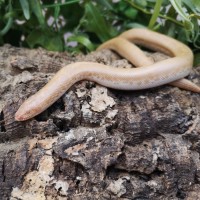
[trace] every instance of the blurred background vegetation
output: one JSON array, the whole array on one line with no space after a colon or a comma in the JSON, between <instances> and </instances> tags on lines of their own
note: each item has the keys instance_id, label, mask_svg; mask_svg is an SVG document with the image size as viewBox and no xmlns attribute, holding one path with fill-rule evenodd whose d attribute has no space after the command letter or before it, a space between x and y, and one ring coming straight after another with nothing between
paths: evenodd
<instances>
[{"instance_id":1,"label":"blurred background vegetation","mask_svg":"<svg viewBox=\"0 0 200 200\"><path fill-rule=\"evenodd\" d=\"M195 55L195 60L196 64L200 64L200 4L200 0L97 0L95 1L89 0L5 0L0 0L0 45L9 43L15 46L34 48L40 46L46 49L54 51L87 52L94 50L98 45L128 29L136 27L146 27L152 30L160 32L171 36L187 44L192 48Z\"/></svg>"}]
</instances>

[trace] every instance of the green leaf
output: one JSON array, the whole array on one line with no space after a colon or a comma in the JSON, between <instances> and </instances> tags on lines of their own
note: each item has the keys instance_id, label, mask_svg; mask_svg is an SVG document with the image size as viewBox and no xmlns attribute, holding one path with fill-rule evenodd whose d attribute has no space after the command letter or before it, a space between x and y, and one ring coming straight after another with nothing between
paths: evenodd
<instances>
[{"instance_id":1,"label":"green leaf","mask_svg":"<svg viewBox=\"0 0 200 200\"><path fill-rule=\"evenodd\" d=\"M112 25L107 24L104 17L98 8L98 7L89 2L85 4L85 17L81 20L81 24L90 32L92 32L96 34L102 43L103 42L107 40L116 35L116 32Z\"/></svg>"},{"instance_id":2,"label":"green leaf","mask_svg":"<svg viewBox=\"0 0 200 200\"><path fill-rule=\"evenodd\" d=\"M13 18L11 17L10 17L7 22L5 26L1 31L0 29L0 36L4 35L9 31L12 26L13 22Z\"/></svg>"},{"instance_id":3,"label":"green leaf","mask_svg":"<svg viewBox=\"0 0 200 200\"><path fill-rule=\"evenodd\" d=\"M63 42L62 37L57 34L58 33L53 33L47 30L46 29L43 33L41 30L35 30L31 32L27 38L26 41L31 48L38 47L36 46L41 46L46 49L48 50L55 51L63 51Z\"/></svg>"},{"instance_id":4,"label":"green leaf","mask_svg":"<svg viewBox=\"0 0 200 200\"><path fill-rule=\"evenodd\" d=\"M46 24L45 19L42 13L42 10L41 5L39 0L29 0L29 3L30 7L37 18L41 26L44 27Z\"/></svg>"},{"instance_id":5,"label":"green leaf","mask_svg":"<svg viewBox=\"0 0 200 200\"><path fill-rule=\"evenodd\" d=\"M74 28L75 30L77 26L79 26L81 18L83 17L84 13L84 8L79 5L78 3L73 3L75 4L70 4L64 7L65 6L60 7L61 9L61 11L60 12L64 19L67 21L66 26L67 31L74 31Z\"/></svg>"},{"instance_id":6,"label":"green leaf","mask_svg":"<svg viewBox=\"0 0 200 200\"><path fill-rule=\"evenodd\" d=\"M54 20L57 20L59 16L60 12L60 6L56 6L54 12Z\"/></svg>"},{"instance_id":7,"label":"green leaf","mask_svg":"<svg viewBox=\"0 0 200 200\"><path fill-rule=\"evenodd\" d=\"M200 39L199 41L200 37L200 30L198 18L193 18L191 19L193 24L193 29L190 35L191 35L190 39L191 38L189 41L193 43L194 47L196 47L198 50L200 47Z\"/></svg>"},{"instance_id":8,"label":"green leaf","mask_svg":"<svg viewBox=\"0 0 200 200\"><path fill-rule=\"evenodd\" d=\"M154 29L153 28L159 15L162 4L162 0L157 0L155 5L154 8L153 15L152 15L148 26L150 29Z\"/></svg>"},{"instance_id":9,"label":"green leaf","mask_svg":"<svg viewBox=\"0 0 200 200\"><path fill-rule=\"evenodd\" d=\"M85 36L80 35L78 36L72 36L68 38L68 41L75 41L81 44L86 47L89 51L93 51L95 48L91 41Z\"/></svg>"},{"instance_id":10,"label":"green leaf","mask_svg":"<svg viewBox=\"0 0 200 200\"><path fill-rule=\"evenodd\" d=\"M143 25L138 23L129 23L129 25L128 23L126 27L129 29L134 28L145 28L147 27Z\"/></svg>"},{"instance_id":11,"label":"green leaf","mask_svg":"<svg viewBox=\"0 0 200 200\"><path fill-rule=\"evenodd\" d=\"M146 0L135 0L135 3L140 6L145 8L147 5L148 5ZM152 0L154 1L156 0Z\"/></svg>"},{"instance_id":12,"label":"green leaf","mask_svg":"<svg viewBox=\"0 0 200 200\"><path fill-rule=\"evenodd\" d=\"M194 66L200 66L200 53L196 53L195 55L194 53Z\"/></svg>"},{"instance_id":13,"label":"green leaf","mask_svg":"<svg viewBox=\"0 0 200 200\"><path fill-rule=\"evenodd\" d=\"M113 10L113 3L111 1L105 0L96 0L97 3L103 5L101 6L105 6L103 7L110 10Z\"/></svg>"},{"instance_id":14,"label":"green leaf","mask_svg":"<svg viewBox=\"0 0 200 200\"><path fill-rule=\"evenodd\" d=\"M131 8L129 8L124 11L124 15L133 20L135 19L138 13L138 11L137 10L130 7Z\"/></svg>"},{"instance_id":15,"label":"green leaf","mask_svg":"<svg viewBox=\"0 0 200 200\"><path fill-rule=\"evenodd\" d=\"M180 0L170 0L171 3L174 8L177 12L184 20L188 21L188 16L184 10L182 6L182 1Z\"/></svg>"},{"instance_id":16,"label":"green leaf","mask_svg":"<svg viewBox=\"0 0 200 200\"><path fill-rule=\"evenodd\" d=\"M182 0L185 5L187 5L187 7L188 7L195 13L200 12L200 1L198 0Z\"/></svg>"},{"instance_id":17,"label":"green leaf","mask_svg":"<svg viewBox=\"0 0 200 200\"><path fill-rule=\"evenodd\" d=\"M26 0L20 0L20 2L24 15L26 19L27 20L31 19L30 18L29 2Z\"/></svg>"},{"instance_id":18,"label":"green leaf","mask_svg":"<svg viewBox=\"0 0 200 200\"><path fill-rule=\"evenodd\" d=\"M11 28L13 24L13 11L12 4L11 0L9 0L8 8L8 12L5 14L5 18L7 18L8 19L6 24L2 30L0 30L0 36L2 36L6 34Z\"/></svg>"},{"instance_id":19,"label":"green leaf","mask_svg":"<svg viewBox=\"0 0 200 200\"><path fill-rule=\"evenodd\" d=\"M55 37L48 38L48 39L45 44L46 48L47 49L53 51L63 51L64 45L63 46L63 41L60 36L56 34L56 35L53 36Z\"/></svg>"},{"instance_id":20,"label":"green leaf","mask_svg":"<svg viewBox=\"0 0 200 200\"><path fill-rule=\"evenodd\" d=\"M193 25L189 18L190 18L189 14L185 14L188 12L185 12L184 8L182 6L182 0L170 0L171 3L178 14L185 20L184 22L184 26L186 30L192 31L194 26Z\"/></svg>"},{"instance_id":21,"label":"green leaf","mask_svg":"<svg viewBox=\"0 0 200 200\"><path fill-rule=\"evenodd\" d=\"M200 11L200 1L198 0L191 0L191 1L194 5L194 6L199 13Z\"/></svg>"}]
</instances>

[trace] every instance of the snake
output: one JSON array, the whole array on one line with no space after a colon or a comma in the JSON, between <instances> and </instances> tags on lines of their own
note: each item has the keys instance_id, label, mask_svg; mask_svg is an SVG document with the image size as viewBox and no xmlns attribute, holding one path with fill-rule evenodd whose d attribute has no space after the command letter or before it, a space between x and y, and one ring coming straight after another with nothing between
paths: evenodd
<instances>
[{"instance_id":1,"label":"snake","mask_svg":"<svg viewBox=\"0 0 200 200\"><path fill-rule=\"evenodd\" d=\"M193 65L193 53L190 48L181 42L175 39L160 33L141 28L135 28L124 32L118 36L105 42L97 48L97 52L103 49L110 49L114 51L131 62L136 68L117 68L104 64L93 62L77 62L69 64L61 68L46 85L37 92L24 101L15 114L15 121L24 121L33 118L45 110L61 97L72 85L81 80L87 80L95 82L106 87L121 90L140 90L152 88L166 84L170 84L177 87L194 92L200 93L200 87L183 77L188 76ZM144 54L144 52L137 46L139 45L152 50L161 52L171 57L167 59L156 62L154 62Z\"/></svg>"}]
</instances>

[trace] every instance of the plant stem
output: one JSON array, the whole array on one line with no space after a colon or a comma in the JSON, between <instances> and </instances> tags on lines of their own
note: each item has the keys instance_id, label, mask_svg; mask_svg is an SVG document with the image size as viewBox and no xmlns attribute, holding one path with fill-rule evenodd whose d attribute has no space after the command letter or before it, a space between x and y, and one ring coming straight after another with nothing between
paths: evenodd
<instances>
[{"instance_id":1,"label":"plant stem","mask_svg":"<svg viewBox=\"0 0 200 200\"><path fill-rule=\"evenodd\" d=\"M71 4L80 2L80 0L73 0L63 3L59 3L47 5L43 5L42 8L50 8L58 6L63 6Z\"/></svg>"},{"instance_id":2,"label":"plant stem","mask_svg":"<svg viewBox=\"0 0 200 200\"><path fill-rule=\"evenodd\" d=\"M136 9L144 13L144 14L151 15L153 14L149 11L140 7L134 3L129 0L123 0L126 2ZM183 23L180 22L166 15L159 14L158 17L162 18L166 20L168 20L182 27L184 27Z\"/></svg>"}]
</instances>

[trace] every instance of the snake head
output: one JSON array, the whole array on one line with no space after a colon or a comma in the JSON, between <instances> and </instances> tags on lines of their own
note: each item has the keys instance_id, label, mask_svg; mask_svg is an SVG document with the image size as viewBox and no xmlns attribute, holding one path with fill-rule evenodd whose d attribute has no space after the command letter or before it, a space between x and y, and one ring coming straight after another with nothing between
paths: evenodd
<instances>
[{"instance_id":1,"label":"snake head","mask_svg":"<svg viewBox=\"0 0 200 200\"><path fill-rule=\"evenodd\" d=\"M15 120L18 121L24 121L29 119L30 117L31 119L31 113L29 109L28 111L24 110L21 106L15 114Z\"/></svg>"},{"instance_id":2,"label":"snake head","mask_svg":"<svg viewBox=\"0 0 200 200\"><path fill-rule=\"evenodd\" d=\"M15 114L15 120L18 121L24 121L34 117L35 116L41 112L40 109L41 109L39 104L38 106L36 101L35 103L35 101L31 98L33 97L31 97L27 99L19 108Z\"/></svg>"}]
</instances>

